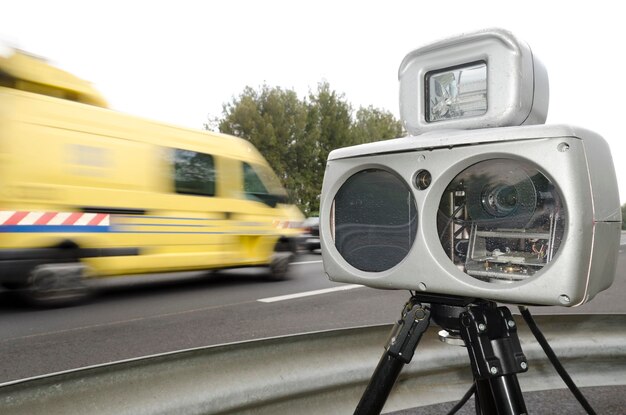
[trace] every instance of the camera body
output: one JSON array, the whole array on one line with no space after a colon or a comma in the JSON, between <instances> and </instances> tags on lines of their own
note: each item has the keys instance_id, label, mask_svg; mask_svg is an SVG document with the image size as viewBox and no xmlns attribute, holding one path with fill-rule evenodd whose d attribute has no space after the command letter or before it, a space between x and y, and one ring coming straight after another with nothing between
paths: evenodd
<instances>
[{"instance_id":1,"label":"camera body","mask_svg":"<svg viewBox=\"0 0 626 415\"><path fill-rule=\"evenodd\" d=\"M576 306L584 303L611 285L614 278L620 238L621 216L615 171L607 142L593 132L569 126L545 126L549 97L547 71L525 43L503 29L489 29L441 40L412 51L402 61L399 72L401 117L410 136L335 150L328 157L321 198L320 215L320 237L325 270L331 280L389 289L405 289L423 293L482 299L514 304Z\"/></svg>"},{"instance_id":2,"label":"camera body","mask_svg":"<svg viewBox=\"0 0 626 415\"><path fill-rule=\"evenodd\" d=\"M325 272L331 280L386 289L406 289L418 292L485 299L514 304L576 306L586 302L611 285L614 278L620 237L621 219L617 182L608 145L600 136L590 131L564 125L551 126L535 125L467 130L436 130L423 134L334 150L328 157L320 207L320 235Z\"/></svg>"}]
</instances>

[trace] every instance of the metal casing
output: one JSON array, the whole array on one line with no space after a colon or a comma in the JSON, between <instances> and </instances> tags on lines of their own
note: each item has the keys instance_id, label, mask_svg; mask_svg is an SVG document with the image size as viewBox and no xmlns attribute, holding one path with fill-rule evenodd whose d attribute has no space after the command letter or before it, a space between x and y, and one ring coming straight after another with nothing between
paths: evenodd
<instances>
[{"instance_id":1,"label":"metal casing","mask_svg":"<svg viewBox=\"0 0 626 415\"><path fill-rule=\"evenodd\" d=\"M329 156L322 191L320 215L321 245L325 270L331 280L365 285L377 288L417 290L423 292L488 299L506 303L573 306L583 304L611 285L614 278L619 246L621 219L617 182L609 147L601 137L593 132L569 126L542 126L496 128L485 130L432 132L419 137L408 137L334 150ZM563 240L556 256L545 268L526 280L507 284L495 284L477 280L455 267L442 248L436 226L436 214L444 189L456 175L473 164L496 158L508 158L532 163L554 183L568 212ZM370 168L383 169L396 175L406 182L415 198L418 215L418 229L416 238L407 256L393 268L380 272L365 272L352 267L342 257L334 245L330 222L332 205L335 195L345 181L355 173ZM413 184L415 173L424 168L432 174L432 184L424 190L418 190Z\"/></svg>"},{"instance_id":2,"label":"metal casing","mask_svg":"<svg viewBox=\"0 0 626 415\"><path fill-rule=\"evenodd\" d=\"M547 116L549 100L548 76L545 68L532 52L528 45L518 39L508 31L500 29L490 29L472 33L464 34L433 43L410 52L403 60L399 68L400 94L400 115L409 134L415 135L439 129L466 129L543 124ZM425 76L430 72L454 67L478 61L487 63L487 93L488 105L486 113L477 117L428 122L425 117L426 89L424 83Z\"/></svg>"}]
</instances>

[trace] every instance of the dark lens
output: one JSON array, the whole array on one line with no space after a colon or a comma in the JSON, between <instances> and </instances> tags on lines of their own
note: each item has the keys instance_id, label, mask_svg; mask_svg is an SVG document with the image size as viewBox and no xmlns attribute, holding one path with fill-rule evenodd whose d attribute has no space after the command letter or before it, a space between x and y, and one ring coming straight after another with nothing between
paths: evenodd
<instances>
[{"instance_id":1,"label":"dark lens","mask_svg":"<svg viewBox=\"0 0 626 415\"><path fill-rule=\"evenodd\" d=\"M481 221L484 225L497 226L522 227L530 220L534 213L538 202L537 185L525 169L517 165L515 161L500 159L495 159L475 164L465 170L455 181L462 185L466 192L467 202L466 207L471 218L475 221Z\"/></svg>"},{"instance_id":2,"label":"dark lens","mask_svg":"<svg viewBox=\"0 0 626 415\"><path fill-rule=\"evenodd\" d=\"M417 228L417 212L413 195L405 183L396 176L386 171L378 169L362 171L350 177L342 186L335 196L334 205L334 213L335 245L342 257L351 265L363 271L378 272L392 268L406 257L415 239Z\"/></svg>"},{"instance_id":3,"label":"dark lens","mask_svg":"<svg viewBox=\"0 0 626 415\"><path fill-rule=\"evenodd\" d=\"M489 187L483 192L482 201L483 208L491 215L498 217L504 217L509 215L515 211L518 201L518 194L515 186L506 184L500 184L495 186Z\"/></svg>"}]
</instances>

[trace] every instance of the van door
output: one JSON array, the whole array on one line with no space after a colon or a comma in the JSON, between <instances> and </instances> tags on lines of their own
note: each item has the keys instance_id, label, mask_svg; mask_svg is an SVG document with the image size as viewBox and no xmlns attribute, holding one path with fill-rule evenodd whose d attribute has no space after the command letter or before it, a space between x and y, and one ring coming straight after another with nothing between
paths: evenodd
<instances>
[{"instance_id":1,"label":"van door","mask_svg":"<svg viewBox=\"0 0 626 415\"><path fill-rule=\"evenodd\" d=\"M131 232L143 235L145 246L143 260L149 261L148 267L164 270L178 270L220 267L229 262L223 251L223 237L225 230L226 218L216 193L217 174L216 159L213 155L202 152L177 148L164 148L167 165L166 169L168 173L164 176L169 183L167 192L156 196L148 215L135 218L129 218L123 223L118 223L118 227L123 225Z\"/></svg>"},{"instance_id":2,"label":"van door","mask_svg":"<svg viewBox=\"0 0 626 415\"><path fill-rule=\"evenodd\" d=\"M268 265L271 261L275 246L280 236L279 223L284 221L276 204L286 202L287 195L272 170L266 164L242 161L236 161L233 167L237 170L236 175L239 179L239 193L236 197L237 202L232 205L232 217L233 224L238 230L238 247L241 259L248 264Z\"/></svg>"}]
</instances>

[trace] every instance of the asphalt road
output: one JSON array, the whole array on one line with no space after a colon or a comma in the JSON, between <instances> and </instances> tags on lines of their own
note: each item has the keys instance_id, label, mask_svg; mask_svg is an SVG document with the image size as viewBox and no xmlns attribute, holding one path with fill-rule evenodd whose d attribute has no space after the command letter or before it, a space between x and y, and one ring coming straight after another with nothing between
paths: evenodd
<instances>
[{"instance_id":1,"label":"asphalt road","mask_svg":"<svg viewBox=\"0 0 626 415\"><path fill-rule=\"evenodd\" d=\"M587 414L569 390L564 389L524 392L523 397L528 414L572 415L583 415ZM593 387L581 388L582 393L596 413L606 415L623 415L626 404L626 386L605 386L603 387ZM449 402L440 404L432 405L390 413L389 415L418 415L447 414L457 402ZM470 399L456 414L461 415L476 415L474 399Z\"/></svg>"},{"instance_id":2,"label":"asphalt road","mask_svg":"<svg viewBox=\"0 0 626 415\"><path fill-rule=\"evenodd\" d=\"M176 275L124 278L100 282L98 294L87 303L75 307L46 310L36 310L23 307L7 292L0 292L0 383L65 370L160 353L224 343L305 332L366 325L391 323L397 319L402 306L409 296L408 292L377 290L365 287L348 287L328 281L323 273L320 255L301 255L292 266L292 277L287 281L271 282L265 280L263 270L253 269L221 272L217 274L189 273ZM573 310L557 307L553 308L531 309L536 313L572 312L589 313L626 313L626 254L622 251L618 268L618 278L613 286L588 304Z\"/></svg>"},{"instance_id":3,"label":"asphalt road","mask_svg":"<svg viewBox=\"0 0 626 415\"><path fill-rule=\"evenodd\" d=\"M279 282L266 281L263 269L231 270L212 275L205 273L187 273L174 276L127 278L101 283L99 294L86 303L75 307L46 310L35 310L24 307L7 292L0 292L0 383L13 380L81 367L148 355L209 345L342 327L387 323L395 321L403 303L408 297L406 292L376 290L364 287L297 298L272 301L273 297L345 286L330 282L322 273L321 255L302 255L293 265L292 278Z\"/></svg>"}]
</instances>

